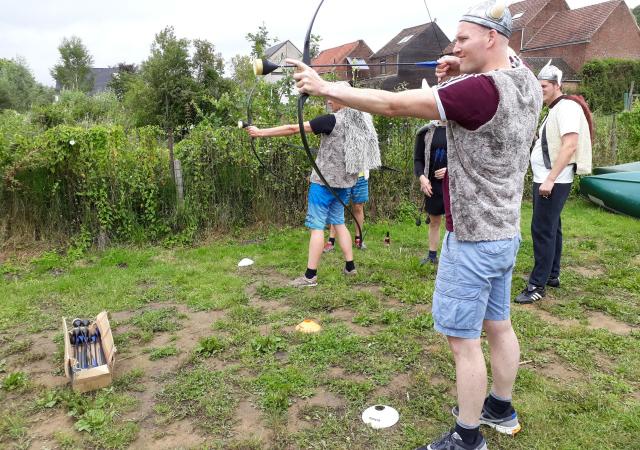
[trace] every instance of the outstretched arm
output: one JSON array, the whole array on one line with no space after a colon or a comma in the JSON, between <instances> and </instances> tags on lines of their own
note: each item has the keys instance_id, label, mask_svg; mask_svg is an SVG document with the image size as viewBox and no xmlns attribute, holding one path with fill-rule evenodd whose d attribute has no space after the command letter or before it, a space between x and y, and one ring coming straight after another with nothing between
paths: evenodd
<instances>
[{"instance_id":1,"label":"outstretched arm","mask_svg":"<svg viewBox=\"0 0 640 450\"><path fill-rule=\"evenodd\" d=\"M361 111L388 116L401 116L428 119L441 119L433 93L431 89L419 89L400 92L393 92L371 89L356 89L341 83L332 83L324 81L312 68L297 60L287 59L287 63L297 66L298 70L294 75L298 90L309 95L322 96Z\"/></svg>"},{"instance_id":2,"label":"outstretched arm","mask_svg":"<svg viewBox=\"0 0 640 450\"><path fill-rule=\"evenodd\" d=\"M250 136L254 138L261 137L275 137L288 136L300 133L299 124L288 124L280 126L262 129L254 126L249 126L245 128L247 132ZM312 130L309 122L305 122L304 125L305 132L311 132Z\"/></svg>"}]
</instances>

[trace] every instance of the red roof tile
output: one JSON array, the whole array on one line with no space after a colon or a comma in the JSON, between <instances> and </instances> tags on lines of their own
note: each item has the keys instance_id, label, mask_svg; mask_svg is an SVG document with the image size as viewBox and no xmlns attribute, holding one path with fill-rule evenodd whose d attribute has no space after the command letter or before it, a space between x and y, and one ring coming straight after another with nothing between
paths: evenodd
<instances>
[{"instance_id":1,"label":"red roof tile","mask_svg":"<svg viewBox=\"0 0 640 450\"><path fill-rule=\"evenodd\" d=\"M356 49L359 44L363 43L362 39L354 42L349 43L336 47L324 50L315 58L310 62L314 65L333 64L347 64L346 57L350 55L352 51ZM318 73L330 72L335 69L329 68L317 68Z\"/></svg>"},{"instance_id":2,"label":"red roof tile","mask_svg":"<svg viewBox=\"0 0 640 450\"><path fill-rule=\"evenodd\" d=\"M561 12L554 15L528 42L523 45L523 51L537 48L564 45L582 42L589 42L594 35L604 23L612 12L624 1L622 0L614 0L577 9Z\"/></svg>"},{"instance_id":3,"label":"red roof tile","mask_svg":"<svg viewBox=\"0 0 640 450\"><path fill-rule=\"evenodd\" d=\"M513 21L512 30L515 31L522 29L548 4L550 0L525 0L509 5L508 7L511 13L512 17L522 13L523 15Z\"/></svg>"}]
</instances>

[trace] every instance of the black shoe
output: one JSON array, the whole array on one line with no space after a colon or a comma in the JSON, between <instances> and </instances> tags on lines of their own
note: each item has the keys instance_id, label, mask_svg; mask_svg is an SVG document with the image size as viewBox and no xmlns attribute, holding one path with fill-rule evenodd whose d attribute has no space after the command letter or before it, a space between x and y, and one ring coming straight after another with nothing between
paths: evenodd
<instances>
[{"instance_id":1,"label":"black shoe","mask_svg":"<svg viewBox=\"0 0 640 450\"><path fill-rule=\"evenodd\" d=\"M499 415L492 412L487 406L487 398L485 400L480 418L480 424L489 426L499 432L505 434L513 436L520 431L522 428L518 420L517 414L515 410L512 406L502 414ZM452 413L457 420L459 413L458 406L453 406Z\"/></svg>"},{"instance_id":2,"label":"black shoe","mask_svg":"<svg viewBox=\"0 0 640 450\"><path fill-rule=\"evenodd\" d=\"M528 304L532 303L541 299L546 295L544 287L541 287L529 284L515 299L515 303L524 304Z\"/></svg>"},{"instance_id":3,"label":"black shoe","mask_svg":"<svg viewBox=\"0 0 640 450\"><path fill-rule=\"evenodd\" d=\"M443 435L441 438L428 445L422 446L415 450L487 450L486 441L480 433L476 442L470 445L463 442L461 438L455 430L451 430Z\"/></svg>"},{"instance_id":4,"label":"black shoe","mask_svg":"<svg viewBox=\"0 0 640 450\"><path fill-rule=\"evenodd\" d=\"M560 282L559 277L550 277L547 281L546 285L552 287L556 288L560 286Z\"/></svg>"}]
</instances>

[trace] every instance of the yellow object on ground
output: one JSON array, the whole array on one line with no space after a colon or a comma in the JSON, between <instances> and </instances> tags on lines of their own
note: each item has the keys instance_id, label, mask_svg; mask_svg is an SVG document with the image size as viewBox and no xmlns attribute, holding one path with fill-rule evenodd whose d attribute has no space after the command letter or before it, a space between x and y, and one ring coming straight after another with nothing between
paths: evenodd
<instances>
[{"instance_id":1,"label":"yellow object on ground","mask_svg":"<svg viewBox=\"0 0 640 450\"><path fill-rule=\"evenodd\" d=\"M315 333L321 331L322 327L316 322L310 319L306 319L300 323L295 327L296 331L299 331L305 333Z\"/></svg>"}]
</instances>

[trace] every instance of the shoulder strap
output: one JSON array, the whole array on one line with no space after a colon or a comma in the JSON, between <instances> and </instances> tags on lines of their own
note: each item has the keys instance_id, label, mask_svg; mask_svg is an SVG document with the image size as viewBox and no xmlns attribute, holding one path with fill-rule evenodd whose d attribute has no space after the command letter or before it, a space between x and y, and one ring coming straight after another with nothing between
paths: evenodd
<instances>
[{"instance_id":1,"label":"shoulder strap","mask_svg":"<svg viewBox=\"0 0 640 450\"><path fill-rule=\"evenodd\" d=\"M549 153L547 140L546 135L546 121L545 123L542 130L541 144L543 159L544 164L546 169L551 170L552 168Z\"/></svg>"}]
</instances>

